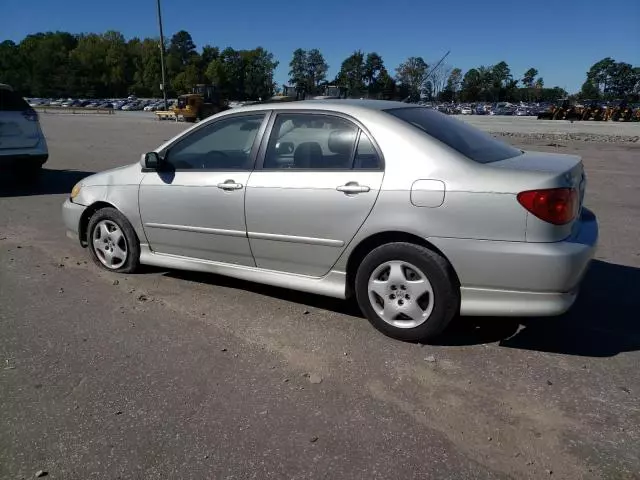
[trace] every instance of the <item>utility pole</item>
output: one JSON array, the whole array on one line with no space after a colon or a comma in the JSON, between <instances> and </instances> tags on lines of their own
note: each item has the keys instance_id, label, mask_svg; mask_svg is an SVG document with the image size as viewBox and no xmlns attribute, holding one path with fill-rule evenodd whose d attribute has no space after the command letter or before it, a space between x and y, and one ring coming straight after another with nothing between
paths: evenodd
<instances>
[{"instance_id":1,"label":"utility pole","mask_svg":"<svg viewBox=\"0 0 640 480\"><path fill-rule=\"evenodd\" d=\"M161 72L162 82L161 87L163 95L164 105L164 111L168 110L168 106L166 88L165 74L164 53L164 38L163 33L161 13L160 0L157 0L157 11L159 27L160 37L160 50L161 68Z\"/></svg>"}]
</instances>

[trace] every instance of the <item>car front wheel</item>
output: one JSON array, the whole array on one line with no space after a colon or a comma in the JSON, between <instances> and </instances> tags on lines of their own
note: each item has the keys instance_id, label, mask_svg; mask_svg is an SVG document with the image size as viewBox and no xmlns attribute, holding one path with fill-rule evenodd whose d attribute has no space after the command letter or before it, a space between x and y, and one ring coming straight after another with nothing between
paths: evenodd
<instances>
[{"instance_id":1,"label":"car front wheel","mask_svg":"<svg viewBox=\"0 0 640 480\"><path fill-rule=\"evenodd\" d=\"M132 273L138 268L140 252L139 243L133 227L124 215L116 209L110 207L98 210L94 213L89 222L87 239L90 252L95 263L106 270L123 273Z\"/></svg>"},{"instance_id":2,"label":"car front wheel","mask_svg":"<svg viewBox=\"0 0 640 480\"><path fill-rule=\"evenodd\" d=\"M429 341L434 339L445 329L459 309L459 290L455 284L448 263L440 255L424 247L410 243L398 242L380 246L370 252L361 263L356 274L355 285L356 298L362 311L374 327L388 336L407 341Z\"/></svg>"}]
</instances>

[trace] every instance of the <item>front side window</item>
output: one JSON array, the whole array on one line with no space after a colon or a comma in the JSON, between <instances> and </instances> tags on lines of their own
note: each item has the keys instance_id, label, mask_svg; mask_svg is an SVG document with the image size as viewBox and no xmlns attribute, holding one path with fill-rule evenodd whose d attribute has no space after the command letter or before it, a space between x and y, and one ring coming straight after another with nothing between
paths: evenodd
<instances>
[{"instance_id":1,"label":"front side window","mask_svg":"<svg viewBox=\"0 0 640 480\"><path fill-rule=\"evenodd\" d=\"M326 169L333 170L352 169L355 145L359 128L349 121L339 117L329 115L307 114L295 113L297 114L279 114L274 124L265 155L264 169Z\"/></svg>"},{"instance_id":2,"label":"front side window","mask_svg":"<svg viewBox=\"0 0 640 480\"><path fill-rule=\"evenodd\" d=\"M386 112L410 124L474 161L483 164L502 160L521 155L521 151L507 144L496 139L482 131L463 122L431 109L420 107L386 109Z\"/></svg>"},{"instance_id":3,"label":"front side window","mask_svg":"<svg viewBox=\"0 0 640 480\"><path fill-rule=\"evenodd\" d=\"M170 147L165 155L165 162L176 169L183 170L203 169L222 170L250 170L253 166L251 162L251 150L264 116L263 114L258 114L221 119L194 131Z\"/></svg>"}]
</instances>

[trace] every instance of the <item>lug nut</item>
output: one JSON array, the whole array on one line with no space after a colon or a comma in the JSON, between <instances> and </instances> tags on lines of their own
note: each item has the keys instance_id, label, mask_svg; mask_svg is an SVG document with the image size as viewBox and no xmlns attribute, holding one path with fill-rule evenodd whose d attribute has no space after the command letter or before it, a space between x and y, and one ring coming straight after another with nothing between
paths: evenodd
<instances>
[{"instance_id":1,"label":"lug nut","mask_svg":"<svg viewBox=\"0 0 640 480\"><path fill-rule=\"evenodd\" d=\"M388 297L392 300L396 298L394 294L392 294Z\"/></svg>"},{"instance_id":2,"label":"lug nut","mask_svg":"<svg viewBox=\"0 0 640 480\"><path fill-rule=\"evenodd\" d=\"M401 290L406 290L406 286L405 285L401 285Z\"/></svg>"},{"instance_id":3,"label":"lug nut","mask_svg":"<svg viewBox=\"0 0 640 480\"><path fill-rule=\"evenodd\" d=\"M394 285L391 285L391 290L395 290L398 288Z\"/></svg>"},{"instance_id":4,"label":"lug nut","mask_svg":"<svg viewBox=\"0 0 640 480\"><path fill-rule=\"evenodd\" d=\"M398 302L399 305L403 305L404 303L404 302L401 298Z\"/></svg>"}]
</instances>

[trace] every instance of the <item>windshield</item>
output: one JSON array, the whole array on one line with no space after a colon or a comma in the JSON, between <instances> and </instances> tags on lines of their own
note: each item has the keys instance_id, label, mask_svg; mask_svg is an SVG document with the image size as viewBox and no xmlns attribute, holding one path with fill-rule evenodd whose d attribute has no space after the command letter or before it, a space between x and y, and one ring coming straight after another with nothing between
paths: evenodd
<instances>
[{"instance_id":1,"label":"windshield","mask_svg":"<svg viewBox=\"0 0 640 480\"><path fill-rule=\"evenodd\" d=\"M388 113L412 125L459 152L468 158L479 163L490 163L521 155L522 151L496 139L484 132L461 121L457 120L435 110L421 107L409 107L384 110Z\"/></svg>"},{"instance_id":2,"label":"windshield","mask_svg":"<svg viewBox=\"0 0 640 480\"><path fill-rule=\"evenodd\" d=\"M179 97L177 101L177 104L178 108L185 108L187 104L187 98L185 97Z\"/></svg>"}]
</instances>

